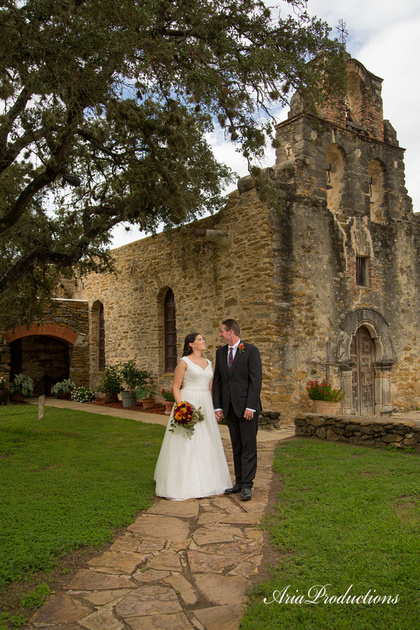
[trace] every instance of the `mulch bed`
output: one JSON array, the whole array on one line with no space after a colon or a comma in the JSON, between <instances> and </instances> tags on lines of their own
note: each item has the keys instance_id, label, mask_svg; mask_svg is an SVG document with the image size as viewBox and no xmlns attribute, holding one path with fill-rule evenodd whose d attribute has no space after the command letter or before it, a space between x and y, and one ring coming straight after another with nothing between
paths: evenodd
<instances>
[{"instance_id":1,"label":"mulch bed","mask_svg":"<svg viewBox=\"0 0 420 630\"><path fill-rule=\"evenodd\" d=\"M102 406L107 408L124 409L132 411L147 413L153 413L163 415L165 415L165 405L160 403L156 403L153 407L146 409L143 408L140 402L137 402L135 407L128 408L124 407L122 401L111 403L104 403L105 399L103 398L87 404L97 405Z\"/></svg>"}]
</instances>

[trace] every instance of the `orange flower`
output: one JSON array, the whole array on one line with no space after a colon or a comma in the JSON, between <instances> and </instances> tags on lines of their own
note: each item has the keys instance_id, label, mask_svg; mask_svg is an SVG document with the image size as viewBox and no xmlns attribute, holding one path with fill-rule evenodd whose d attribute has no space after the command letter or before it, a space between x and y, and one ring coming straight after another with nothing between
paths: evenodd
<instances>
[{"instance_id":1,"label":"orange flower","mask_svg":"<svg viewBox=\"0 0 420 630\"><path fill-rule=\"evenodd\" d=\"M194 432L195 424L205 419L200 408L197 409L189 403L182 401L173 407L172 418L170 421L170 426L169 431L173 432L177 426L183 427L186 431L188 437L190 438Z\"/></svg>"}]
</instances>

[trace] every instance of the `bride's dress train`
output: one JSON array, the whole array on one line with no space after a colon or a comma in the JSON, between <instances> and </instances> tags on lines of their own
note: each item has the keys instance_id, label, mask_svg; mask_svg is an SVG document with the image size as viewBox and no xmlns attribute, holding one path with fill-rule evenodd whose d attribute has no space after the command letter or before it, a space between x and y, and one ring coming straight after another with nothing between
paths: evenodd
<instances>
[{"instance_id":1,"label":"bride's dress train","mask_svg":"<svg viewBox=\"0 0 420 630\"><path fill-rule=\"evenodd\" d=\"M182 427L176 427L173 433L169 431L169 427L172 413L165 433L154 476L156 483L156 495L162 497L175 500L184 500L222 494L226 488L231 487L232 483L225 456L218 426L215 416L209 385L213 375L211 363L204 369L193 362L187 357L180 359L185 361L187 366L181 391L182 399L188 401L203 412L204 420L196 424L194 432L190 440Z\"/></svg>"}]
</instances>

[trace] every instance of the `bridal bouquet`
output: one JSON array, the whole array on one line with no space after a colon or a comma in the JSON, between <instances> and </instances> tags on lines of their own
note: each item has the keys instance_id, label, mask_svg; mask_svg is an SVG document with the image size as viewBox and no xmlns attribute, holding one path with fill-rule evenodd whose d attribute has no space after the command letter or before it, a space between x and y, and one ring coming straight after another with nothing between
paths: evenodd
<instances>
[{"instance_id":1,"label":"bridal bouquet","mask_svg":"<svg viewBox=\"0 0 420 630\"><path fill-rule=\"evenodd\" d=\"M196 409L190 402L182 401L174 407L171 421L169 431L173 432L178 425L184 428L189 438L193 435L197 422L203 421L204 417L201 411L201 408Z\"/></svg>"}]
</instances>

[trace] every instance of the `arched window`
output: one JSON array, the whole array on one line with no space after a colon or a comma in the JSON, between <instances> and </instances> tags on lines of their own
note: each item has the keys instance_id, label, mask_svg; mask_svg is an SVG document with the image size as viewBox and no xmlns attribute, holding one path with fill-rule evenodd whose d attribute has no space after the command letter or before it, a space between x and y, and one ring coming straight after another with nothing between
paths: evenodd
<instances>
[{"instance_id":1,"label":"arched window","mask_svg":"<svg viewBox=\"0 0 420 630\"><path fill-rule=\"evenodd\" d=\"M336 144L331 144L326 153L326 166L327 200L327 206L329 210L335 214L339 213L341 209L341 198L343 191L344 161L344 153L341 147Z\"/></svg>"},{"instance_id":2,"label":"arched window","mask_svg":"<svg viewBox=\"0 0 420 630\"><path fill-rule=\"evenodd\" d=\"M99 307L98 326L98 358L99 370L101 371L105 369L105 328L104 311L104 307L102 302Z\"/></svg>"},{"instance_id":3,"label":"arched window","mask_svg":"<svg viewBox=\"0 0 420 630\"><path fill-rule=\"evenodd\" d=\"M168 289L165 296L164 303L164 325L165 347L165 372L174 372L177 362L177 348L176 325L175 300L173 290Z\"/></svg>"},{"instance_id":4,"label":"arched window","mask_svg":"<svg viewBox=\"0 0 420 630\"><path fill-rule=\"evenodd\" d=\"M378 159L372 159L368 167L369 186L370 212L371 220L375 222L380 222L384 221L385 199L385 170L383 165Z\"/></svg>"},{"instance_id":5,"label":"arched window","mask_svg":"<svg viewBox=\"0 0 420 630\"><path fill-rule=\"evenodd\" d=\"M348 113L347 111L348 120L362 127L364 120L364 95L363 97L364 87L363 82L360 76L354 72L350 72L348 76L348 86L347 99Z\"/></svg>"}]
</instances>

